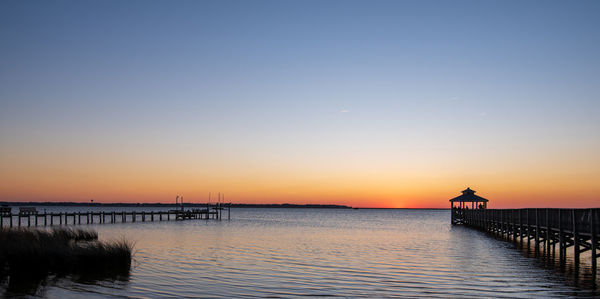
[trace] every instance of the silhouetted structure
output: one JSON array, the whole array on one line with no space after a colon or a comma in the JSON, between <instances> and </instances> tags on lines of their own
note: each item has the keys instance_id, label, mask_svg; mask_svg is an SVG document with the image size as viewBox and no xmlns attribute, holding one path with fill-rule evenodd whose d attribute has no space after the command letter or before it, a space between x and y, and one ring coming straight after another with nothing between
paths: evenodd
<instances>
[{"instance_id":1,"label":"silhouetted structure","mask_svg":"<svg viewBox=\"0 0 600 299\"><path fill-rule=\"evenodd\" d=\"M536 256L542 254L546 256L548 261L552 261L555 257L556 245L558 245L559 259L561 265L565 265L568 247L573 247L573 260L577 274L580 264L580 256L583 252L591 251L591 268L594 278L597 273L598 248L600 247L600 209L561 209L543 208L533 209L487 209L465 210L461 211L461 224L478 229L528 247L534 242Z\"/></svg>"},{"instance_id":2,"label":"silhouetted structure","mask_svg":"<svg viewBox=\"0 0 600 299\"><path fill-rule=\"evenodd\" d=\"M462 211L468 208L468 203L471 203L471 209L487 209L487 203L489 200L474 194L476 191L469 188L462 191L462 195L456 197L449 200L452 213L451 220L453 224L463 224L463 215Z\"/></svg>"},{"instance_id":3,"label":"silhouetted structure","mask_svg":"<svg viewBox=\"0 0 600 299\"><path fill-rule=\"evenodd\" d=\"M20 212L16 214L9 213L0 213L0 229L5 225L9 227L33 226L44 225L42 226L65 225L88 224L121 223L141 221L163 221L163 215L166 221L173 219L178 220L201 219L222 219L223 210L227 210L227 219L230 219L230 213L231 203L222 203L218 202L213 204L203 204L204 208L187 210L180 209L165 211L124 211L118 212L114 211L76 212L61 212L57 213L47 212L39 212L34 207L27 208L21 207ZM84 216L84 222L81 221ZM16 223L12 220L16 219Z\"/></svg>"},{"instance_id":4,"label":"silhouetted structure","mask_svg":"<svg viewBox=\"0 0 600 299\"><path fill-rule=\"evenodd\" d=\"M451 225L461 224L481 230L521 244L525 243L528 248L534 243L536 255L544 254L550 261L555 257L556 248L558 244L559 260L562 266L566 262L567 248L572 247L575 268L579 270L581 253L589 250L591 254L591 266L593 275L596 276L597 266L597 260L600 255L597 251L600 246L600 209L487 209L487 199L476 195L474 190L468 188L462 191L463 194L450 200L451 204ZM467 208L470 201L472 208Z\"/></svg>"}]
</instances>

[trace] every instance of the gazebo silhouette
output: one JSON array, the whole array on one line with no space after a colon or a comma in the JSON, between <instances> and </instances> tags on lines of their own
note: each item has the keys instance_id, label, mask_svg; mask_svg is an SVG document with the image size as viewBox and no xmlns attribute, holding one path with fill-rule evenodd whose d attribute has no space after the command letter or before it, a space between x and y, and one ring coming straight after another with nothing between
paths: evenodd
<instances>
[{"instance_id":1,"label":"gazebo silhouette","mask_svg":"<svg viewBox=\"0 0 600 299\"><path fill-rule=\"evenodd\" d=\"M471 209L486 209L489 200L474 194L477 192L473 190L469 187L462 191L462 195L456 197L449 200L451 209L452 217L452 224L457 224L462 223L462 210L469 209L468 203L471 203Z\"/></svg>"}]
</instances>

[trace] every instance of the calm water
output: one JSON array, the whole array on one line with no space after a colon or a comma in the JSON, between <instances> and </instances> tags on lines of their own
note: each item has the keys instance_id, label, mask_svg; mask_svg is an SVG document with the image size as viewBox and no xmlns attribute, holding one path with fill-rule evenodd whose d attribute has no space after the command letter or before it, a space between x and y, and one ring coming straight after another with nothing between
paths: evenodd
<instances>
[{"instance_id":1,"label":"calm water","mask_svg":"<svg viewBox=\"0 0 600 299\"><path fill-rule=\"evenodd\" d=\"M45 286L40 287L34 295L49 297L95 296L100 297L282 297L329 296L356 297L518 297L587 296L599 295L584 266L579 278L575 280L574 275L546 265L543 260L527 257L528 252L515 249L513 244L492 238L472 229L450 226L449 210L363 210L293 209L233 209L231 221L202 220L94 225L84 225L98 230L101 239L117 239L123 236L136 242L135 262L129 276L99 280L75 278L49 278Z\"/></svg>"}]
</instances>

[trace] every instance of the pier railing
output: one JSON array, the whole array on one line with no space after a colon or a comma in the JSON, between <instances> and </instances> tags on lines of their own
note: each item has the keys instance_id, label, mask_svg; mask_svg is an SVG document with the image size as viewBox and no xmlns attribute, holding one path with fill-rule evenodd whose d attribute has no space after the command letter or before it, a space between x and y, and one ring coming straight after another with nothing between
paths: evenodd
<instances>
[{"instance_id":1,"label":"pier railing","mask_svg":"<svg viewBox=\"0 0 600 299\"><path fill-rule=\"evenodd\" d=\"M226 218L230 220L231 214L231 203L220 203L216 204L195 205L189 209L183 209L179 208L166 211L87 211L61 212L42 212L38 211L33 208L26 209L22 209L17 213L13 213L10 209L4 208L0 214L0 228L5 227L71 225L90 224L120 223L135 222L162 221L200 219L208 220L213 219L221 220L224 216L224 212L226 212Z\"/></svg>"},{"instance_id":2,"label":"pier railing","mask_svg":"<svg viewBox=\"0 0 600 299\"><path fill-rule=\"evenodd\" d=\"M558 244L559 259L562 264L566 261L567 249L572 247L575 267L579 268L581 252L591 251L591 260L592 270L595 275L597 267L598 249L600 245L600 209L562 209L544 208L542 209L451 209L452 224L462 224L488 232L514 242L526 243L528 247L533 243L537 254L542 248L547 257L554 257Z\"/></svg>"}]
</instances>

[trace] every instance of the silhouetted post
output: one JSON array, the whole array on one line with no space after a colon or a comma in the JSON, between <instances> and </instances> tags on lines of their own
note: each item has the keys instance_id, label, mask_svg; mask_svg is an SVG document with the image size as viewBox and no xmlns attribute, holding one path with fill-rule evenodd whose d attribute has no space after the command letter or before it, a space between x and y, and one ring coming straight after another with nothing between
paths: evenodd
<instances>
[{"instance_id":1,"label":"silhouetted post","mask_svg":"<svg viewBox=\"0 0 600 299\"><path fill-rule=\"evenodd\" d=\"M559 223L559 260L561 264L562 262L565 257L564 253L565 249L564 238L564 230L562 222L563 218L562 213L562 209L558 209Z\"/></svg>"},{"instance_id":2,"label":"silhouetted post","mask_svg":"<svg viewBox=\"0 0 600 299\"><path fill-rule=\"evenodd\" d=\"M536 215L535 220L536 229L535 236L535 242L536 242L535 246L536 252L539 252L540 246L540 233L539 214L539 210L537 207L535 210Z\"/></svg>"},{"instance_id":3,"label":"silhouetted post","mask_svg":"<svg viewBox=\"0 0 600 299\"><path fill-rule=\"evenodd\" d=\"M590 214L591 212L590 219L591 219L590 223L591 245L592 269L593 275L595 278L597 271L597 244L596 233L595 228L597 219L595 219L595 216L594 209L590 209Z\"/></svg>"},{"instance_id":4,"label":"silhouetted post","mask_svg":"<svg viewBox=\"0 0 600 299\"><path fill-rule=\"evenodd\" d=\"M524 228L523 230L522 213L522 209L520 209L518 210L519 224L519 232L521 247L523 244L523 234Z\"/></svg>"},{"instance_id":5,"label":"silhouetted post","mask_svg":"<svg viewBox=\"0 0 600 299\"><path fill-rule=\"evenodd\" d=\"M527 216L526 214L527 230L526 228L527 234L527 247L529 250L530 246L530 242L531 238L530 229L529 213L529 209L527 209L526 212Z\"/></svg>"},{"instance_id":6,"label":"silhouetted post","mask_svg":"<svg viewBox=\"0 0 600 299\"><path fill-rule=\"evenodd\" d=\"M500 220L499 227L500 225L499 229L500 235L503 239L504 237L503 216L503 210L500 210Z\"/></svg>"},{"instance_id":7,"label":"silhouetted post","mask_svg":"<svg viewBox=\"0 0 600 299\"><path fill-rule=\"evenodd\" d=\"M573 236L574 256L574 260L576 272L578 272L580 260L580 251L579 238L579 234L577 224L576 212L574 208L571 210L573 230L572 228Z\"/></svg>"},{"instance_id":8,"label":"silhouetted post","mask_svg":"<svg viewBox=\"0 0 600 299\"><path fill-rule=\"evenodd\" d=\"M549 209L545 209L546 211L546 251L548 257L548 261L550 260L551 254L550 256L551 244L551 235L549 223Z\"/></svg>"},{"instance_id":9,"label":"silhouetted post","mask_svg":"<svg viewBox=\"0 0 600 299\"><path fill-rule=\"evenodd\" d=\"M230 220L230 218L231 212L230 214L231 208L231 203L229 203L228 206L228 220Z\"/></svg>"},{"instance_id":10,"label":"silhouetted post","mask_svg":"<svg viewBox=\"0 0 600 299\"><path fill-rule=\"evenodd\" d=\"M134 210L132 213L132 222L136 222L136 213Z\"/></svg>"},{"instance_id":11,"label":"silhouetted post","mask_svg":"<svg viewBox=\"0 0 600 299\"><path fill-rule=\"evenodd\" d=\"M518 216L517 210L513 209L511 213L511 219L513 231L513 242L516 243L518 242L517 222L515 219L515 216Z\"/></svg>"}]
</instances>

